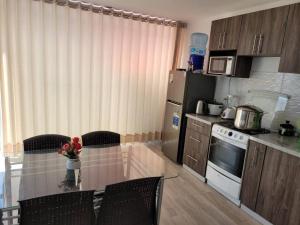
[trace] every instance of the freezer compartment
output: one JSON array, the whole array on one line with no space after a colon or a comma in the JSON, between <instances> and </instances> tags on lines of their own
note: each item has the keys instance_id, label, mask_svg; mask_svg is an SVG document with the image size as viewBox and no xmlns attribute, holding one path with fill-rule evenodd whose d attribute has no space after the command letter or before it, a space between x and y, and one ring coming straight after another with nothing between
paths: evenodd
<instances>
[{"instance_id":1,"label":"freezer compartment","mask_svg":"<svg viewBox=\"0 0 300 225\"><path fill-rule=\"evenodd\" d=\"M182 115L182 105L167 101L166 106L165 118L164 122L164 126L162 134L162 150L165 155L169 158L175 162L177 162L178 148L179 135L180 131Z\"/></svg>"},{"instance_id":2,"label":"freezer compartment","mask_svg":"<svg viewBox=\"0 0 300 225\"><path fill-rule=\"evenodd\" d=\"M167 95L167 100L181 104L182 104L184 100L184 96L186 79L186 72L182 71L171 71L169 74L168 90Z\"/></svg>"}]
</instances>

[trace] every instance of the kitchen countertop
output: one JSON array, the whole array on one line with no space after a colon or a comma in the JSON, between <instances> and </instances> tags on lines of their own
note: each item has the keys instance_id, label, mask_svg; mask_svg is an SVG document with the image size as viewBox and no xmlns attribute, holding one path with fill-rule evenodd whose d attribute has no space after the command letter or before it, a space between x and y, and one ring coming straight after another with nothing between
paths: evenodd
<instances>
[{"instance_id":1,"label":"kitchen countertop","mask_svg":"<svg viewBox=\"0 0 300 225\"><path fill-rule=\"evenodd\" d=\"M281 151L292 155L300 158L300 137L293 137L281 136L277 133L268 133L270 134L265 134L251 135L249 139L265 145ZM226 121L217 116L202 115L192 114L186 114L187 117L207 124L210 125L221 122Z\"/></svg>"},{"instance_id":2,"label":"kitchen countertop","mask_svg":"<svg viewBox=\"0 0 300 225\"><path fill-rule=\"evenodd\" d=\"M215 123L217 123L225 121L226 120L224 120L218 116L201 115L195 114L189 113L191 114L186 114L186 117L199 121L205 123L209 125L211 125Z\"/></svg>"},{"instance_id":3,"label":"kitchen countertop","mask_svg":"<svg viewBox=\"0 0 300 225\"><path fill-rule=\"evenodd\" d=\"M298 137L293 137L281 136L277 133L270 133L268 134L261 134L250 136L250 140L256 141L257 142L268 146L281 151L295 156L300 158L300 138Z\"/></svg>"}]
</instances>

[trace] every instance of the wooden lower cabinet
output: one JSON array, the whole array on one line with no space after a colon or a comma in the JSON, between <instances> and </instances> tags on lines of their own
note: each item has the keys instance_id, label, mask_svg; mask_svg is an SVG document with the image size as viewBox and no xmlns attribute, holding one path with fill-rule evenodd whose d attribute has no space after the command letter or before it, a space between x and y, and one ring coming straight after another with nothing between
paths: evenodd
<instances>
[{"instance_id":1,"label":"wooden lower cabinet","mask_svg":"<svg viewBox=\"0 0 300 225\"><path fill-rule=\"evenodd\" d=\"M300 225L300 158L252 141L250 141L247 156L244 173L241 194L241 203L246 206L261 216L275 225Z\"/></svg>"},{"instance_id":2,"label":"wooden lower cabinet","mask_svg":"<svg viewBox=\"0 0 300 225\"><path fill-rule=\"evenodd\" d=\"M256 212L275 225L300 225L300 158L290 155L268 147L267 150L258 194L256 206Z\"/></svg>"},{"instance_id":3,"label":"wooden lower cabinet","mask_svg":"<svg viewBox=\"0 0 300 225\"><path fill-rule=\"evenodd\" d=\"M252 210L255 211L256 204L259 187L264 160L265 156L266 149L267 147L265 145L257 143L253 141L250 141L249 146L247 153L246 162L244 169L243 183L242 184L241 199L242 203Z\"/></svg>"},{"instance_id":4,"label":"wooden lower cabinet","mask_svg":"<svg viewBox=\"0 0 300 225\"><path fill-rule=\"evenodd\" d=\"M184 152L183 163L189 167L202 176L205 177L207 161L209 145L209 141L210 137L203 134L194 130L187 128L186 132L185 143Z\"/></svg>"}]
</instances>

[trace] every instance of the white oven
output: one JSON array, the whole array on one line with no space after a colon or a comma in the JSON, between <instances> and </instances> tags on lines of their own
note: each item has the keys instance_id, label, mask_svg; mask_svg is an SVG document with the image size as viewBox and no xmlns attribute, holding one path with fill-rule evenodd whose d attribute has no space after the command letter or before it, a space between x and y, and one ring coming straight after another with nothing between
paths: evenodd
<instances>
[{"instance_id":1,"label":"white oven","mask_svg":"<svg viewBox=\"0 0 300 225\"><path fill-rule=\"evenodd\" d=\"M249 136L247 135L222 126L217 124L214 124L212 130L212 135L208 160L206 175L207 183L225 196L236 204L240 206L240 199L241 179L243 171L246 152L248 145Z\"/></svg>"}]
</instances>

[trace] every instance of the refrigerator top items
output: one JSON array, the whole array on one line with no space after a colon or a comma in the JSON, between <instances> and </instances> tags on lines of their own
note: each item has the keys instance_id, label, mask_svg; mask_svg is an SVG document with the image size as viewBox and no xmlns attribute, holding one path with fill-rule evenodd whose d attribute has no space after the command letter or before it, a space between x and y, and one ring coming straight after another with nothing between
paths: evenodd
<instances>
[{"instance_id":1,"label":"refrigerator top items","mask_svg":"<svg viewBox=\"0 0 300 225\"><path fill-rule=\"evenodd\" d=\"M196 110L197 101L200 99L213 101L216 80L215 77L192 74L192 72L178 71L171 71L169 75L167 96L164 123L162 133L162 150L165 155L175 162L182 163L184 145L185 133L187 122L185 115L187 113L194 113Z\"/></svg>"}]
</instances>

